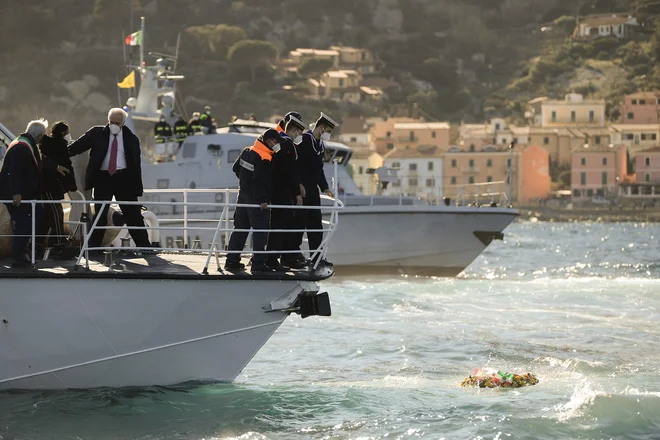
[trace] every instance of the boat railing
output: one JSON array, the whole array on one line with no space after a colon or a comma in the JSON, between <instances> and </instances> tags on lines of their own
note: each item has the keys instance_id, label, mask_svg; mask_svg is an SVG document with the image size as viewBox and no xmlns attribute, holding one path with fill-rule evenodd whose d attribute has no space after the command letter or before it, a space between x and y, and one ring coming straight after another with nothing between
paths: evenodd
<instances>
[{"instance_id":1,"label":"boat railing","mask_svg":"<svg viewBox=\"0 0 660 440\"><path fill-rule=\"evenodd\" d=\"M224 243L228 243L230 234L234 232L294 233L299 232L320 232L324 234L321 244L317 250L310 250L310 258L314 261L313 270L326 257L328 246L336 230L338 222L338 214L344 205L339 199L321 195L323 199L332 201L332 206L324 205L323 210L331 214L323 221L321 229L236 229L231 225L233 221L229 215L239 208L261 209L261 205L228 202L226 197L222 202L190 201L188 196L193 193L216 193L228 194L237 193L235 189L158 189L145 191L145 193L161 194L166 193L182 193L184 200L180 202L140 201L131 202L125 201L53 200L25 200L20 203L30 205L31 213L32 231L30 235L22 235L31 239L31 264L36 265L36 212L38 203L43 205L65 203L72 206L93 204L99 212L112 205L154 206L182 206L183 217L178 219L168 218L166 223L179 222L183 226L161 226L158 220L155 225L146 225L142 227L125 226L98 226L100 215L90 220L86 214L78 221L69 221L68 225L80 226L80 247L76 262L76 268L84 266L89 269L89 251L113 252L119 249L115 246L91 246L90 241L93 233L98 230L110 230L125 229L156 231L184 230L184 248L162 246L157 242L148 247L130 246L130 243L123 243L120 249L147 252L206 253L206 262L203 273L208 273L208 267L213 256L219 263L219 257L234 253L243 254L245 250L229 251L220 245L220 236L225 235ZM187 238L191 231L210 231L214 233L213 238L207 249L188 245ZM191 205L221 212L217 218L197 219L188 217ZM268 205L269 210L317 210L322 208L316 206ZM250 254L298 254L301 250L269 250L259 251L251 250ZM190 225L194 223L216 223L212 227ZM16 237L21 235L5 234L0 237ZM11 204L11 200L0 200L0 203ZM336 192L336 178L333 185Z\"/></svg>"}]
</instances>

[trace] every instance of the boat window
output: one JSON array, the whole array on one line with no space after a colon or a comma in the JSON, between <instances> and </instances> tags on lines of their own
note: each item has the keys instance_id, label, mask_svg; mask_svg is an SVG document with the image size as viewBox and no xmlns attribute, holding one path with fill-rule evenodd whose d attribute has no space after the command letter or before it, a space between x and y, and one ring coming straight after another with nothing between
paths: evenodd
<instances>
[{"instance_id":1,"label":"boat window","mask_svg":"<svg viewBox=\"0 0 660 440\"><path fill-rule=\"evenodd\" d=\"M343 165L347 162L348 156L348 151L337 150L336 154L335 155L334 160L336 160L338 164Z\"/></svg>"},{"instance_id":2,"label":"boat window","mask_svg":"<svg viewBox=\"0 0 660 440\"><path fill-rule=\"evenodd\" d=\"M324 156L323 161L326 162L330 162L332 159L336 150L329 148L326 147L324 152Z\"/></svg>"},{"instance_id":3,"label":"boat window","mask_svg":"<svg viewBox=\"0 0 660 440\"><path fill-rule=\"evenodd\" d=\"M229 150L227 154L227 159L228 163L233 164L235 161L239 156L241 152L241 150Z\"/></svg>"},{"instance_id":4,"label":"boat window","mask_svg":"<svg viewBox=\"0 0 660 440\"><path fill-rule=\"evenodd\" d=\"M221 156L223 152L221 146L216 144L209 144L207 147L208 152L212 155L215 156Z\"/></svg>"},{"instance_id":5,"label":"boat window","mask_svg":"<svg viewBox=\"0 0 660 440\"><path fill-rule=\"evenodd\" d=\"M184 143L182 149L182 157L185 158L194 158L196 155L196 144L194 143Z\"/></svg>"},{"instance_id":6,"label":"boat window","mask_svg":"<svg viewBox=\"0 0 660 440\"><path fill-rule=\"evenodd\" d=\"M157 182L157 189L168 189L169 187L169 179L158 179Z\"/></svg>"}]
</instances>

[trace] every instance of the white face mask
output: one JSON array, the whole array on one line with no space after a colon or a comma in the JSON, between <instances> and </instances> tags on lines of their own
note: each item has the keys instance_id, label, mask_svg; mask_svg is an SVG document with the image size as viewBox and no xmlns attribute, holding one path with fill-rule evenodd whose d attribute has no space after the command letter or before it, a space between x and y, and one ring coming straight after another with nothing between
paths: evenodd
<instances>
[{"instance_id":1,"label":"white face mask","mask_svg":"<svg viewBox=\"0 0 660 440\"><path fill-rule=\"evenodd\" d=\"M302 142L303 138L303 136L301 135L299 135L293 140L294 144L300 144Z\"/></svg>"},{"instance_id":2,"label":"white face mask","mask_svg":"<svg viewBox=\"0 0 660 440\"><path fill-rule=\"evenodd\" d=\"M111 124L109 127L110 131L113 135L117 135L120 133L121 129L121 127L117 125Z\"/></svg>"},{"instance_id":3,"label":"white face mask","mask_svg":"<svg viewBox=\"0 0 660 440\"><path fill-rule=\"evenodd\" d=\"M330 139L331 135L331 133L325 132L322 135L321 133L320 139L324 141L328 141Z\"/></svg>"},{"instance_id":4,"label":"white face mask","mask_svg":"<svg viewBox=\"0 0 660 440\"><path fill-rule=\"evenodd\" d=\"M70 134L68 134L63 137L67 142L71 142L72 140L72 138Z\"/></svg>"},{"instance_id":5,"label":"white face mask","mask_svg":"<svg viewBox=\"0 0 660 440\"><path fill-rule=\"evenodd\" d=\"M275 153L279 152L281 148L279 143L275 144L272 148L272 149Z\"/></svg>"}]
</instances>

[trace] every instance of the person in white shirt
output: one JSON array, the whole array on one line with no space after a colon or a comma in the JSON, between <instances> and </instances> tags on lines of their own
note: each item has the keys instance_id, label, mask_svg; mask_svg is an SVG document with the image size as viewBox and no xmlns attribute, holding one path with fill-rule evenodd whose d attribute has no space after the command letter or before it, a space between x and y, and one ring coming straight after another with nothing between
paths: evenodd
<instances>
[{"instance_id":1,"label":"person in white shirt","mask_svg":"<svg viewBox=\"0 0 660 440\"><path fill-rule=\"evenodd\" d=\"M108 124L104 126L96 126L91 128L82 136L69 146L69 155L74 156L90 150L90 156L85 178L85 189L93 191L93 197L95 201L110 201L114 198L119 204L126 224L129 228L130 234L137 247L150 247L147 231L143 229L134 229L130 227L144 227L144 223L139 206L122 204L121 201L136 201L143 193L143 188L141 170L141 153L139 139L124 125L127 114L122 108L113 108L108 113ZM89 247L100 247L105 231L97 228L92 235L89 243ZM110 205L106 205L96 226L105 226L107 222L107 211ZM95 205L94 211L98 216L101 205Z\"/></svg>"}]
</instances>

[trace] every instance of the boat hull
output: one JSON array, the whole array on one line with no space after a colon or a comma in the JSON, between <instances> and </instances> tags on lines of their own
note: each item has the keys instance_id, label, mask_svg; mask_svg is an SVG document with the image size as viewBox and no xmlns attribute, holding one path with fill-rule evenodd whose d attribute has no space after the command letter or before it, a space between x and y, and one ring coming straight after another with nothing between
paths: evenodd
<instances>
[{"instance_id":1,"label":"boat hull","mask_svg":"<svg viewBox=\"0 0 660 440\"><path fill-rule=\"evenodd\" d=\"M280 298L280 303L291 306L298 292L303 290L301 282L293 280L198 281L169 279L152 279L4 278L0 291L0 347L0 389L48 389L172 385L186 382L207 380L232 382L289 314L281 311L267 312L272 302Z\"/></svg>"}]
</instances>

